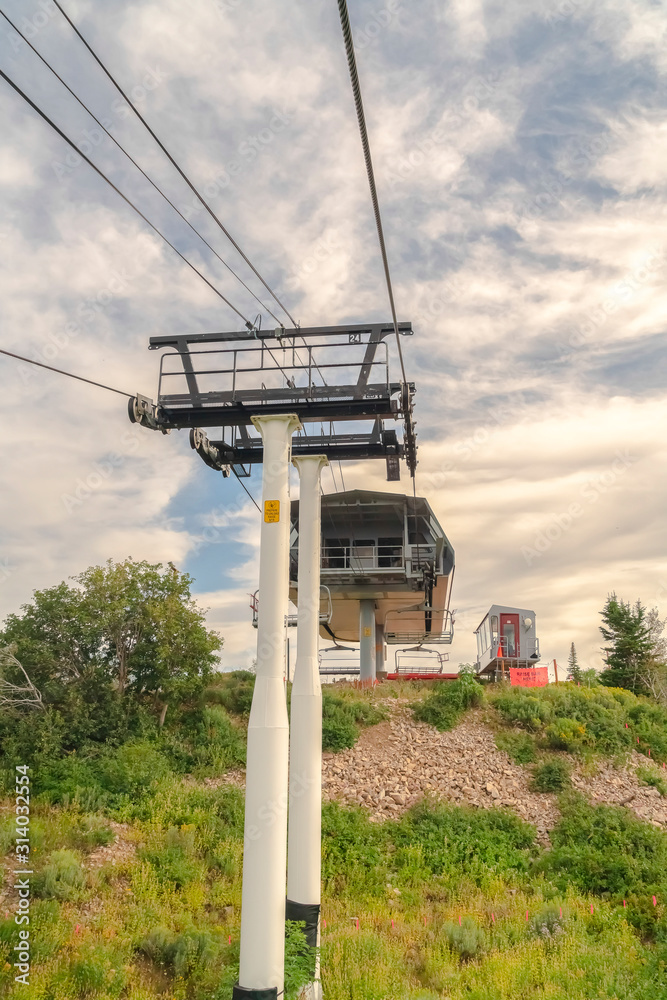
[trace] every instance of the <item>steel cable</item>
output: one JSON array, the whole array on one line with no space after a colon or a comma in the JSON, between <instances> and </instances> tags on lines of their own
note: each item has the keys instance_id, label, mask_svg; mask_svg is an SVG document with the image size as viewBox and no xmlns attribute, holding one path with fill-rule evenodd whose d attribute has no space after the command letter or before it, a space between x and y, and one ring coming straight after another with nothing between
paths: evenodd
<instances>
[{"instance_id":1,"label":"steel cable","mask_svg":"<svg viewBox=\"0 0 667 1000\"><path fill-rule=\"evenodd\" d=\"M403 382L407 381L396 311L382 222L370 145L355 54L354 44L350 22L347 0L338 0L338 5L355 105L373 208L393 322L402 374Z\"/></svg>"},{"instance_id":2,"label":"steel cable","mask_svg":"<svg viewBox=\"0 0 667 1000\"><path fill-rule=\"evenodd\" d=\"M130 398L134 398L134 395L97 382L54 367L43 363L11 352L4 349L0 349L0 354L31 364L56 373L62 374L66 376L86 383L124 396Z\"/></svg>"},{"instance_id":3,"label":"steel cable","mask_svg":"<svg viewBox=\"0 0 667 1000\"><path fill-rule=\"evenodd\" d=\"M42 62L82 107L143 176L215 256L242 285L262 308L279 324L280 321L234 270L199 232L185 216L115 137L105 126L30 41L19 29L4 11L0 10L0 14Z\"/></svg>"},{"instance_id":4,"label":"steel cable","mask_svg":"<svg viewBox=\"0 0 667 1000\"><path fill-rule=\"evenodd\" d=\"M83 153L69 137L61 130L43 110L38 107L4 71L0 68L0 75L26 102L68 145L92 167L95 171L140 217L212 290L223 301L243 320L249 330L254 328L252 323L237 309L195 265L191 263L143 213L104 173L87 155Z\"/></svg>"},{"instance_id":5,"label":"steel cable","mask_svg":"<svg viewBox=\"0 0 667 1000\"><path fill-rule=\"evenodd\" d=\"M205 209L272 297L278 304L295 328L299 325L256 268L224 225L174 158L124 91L71 19L63 9L58 0L53 0L54 4L71 27L121 96L150 134L154 140Z\"/></svg>"}]
</instances>

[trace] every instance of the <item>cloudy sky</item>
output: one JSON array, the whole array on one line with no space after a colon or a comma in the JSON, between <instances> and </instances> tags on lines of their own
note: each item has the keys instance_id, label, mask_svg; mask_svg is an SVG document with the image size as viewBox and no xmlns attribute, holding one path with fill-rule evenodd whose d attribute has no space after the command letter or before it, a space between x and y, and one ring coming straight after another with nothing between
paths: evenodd
<instances>
[{"instance_id":1,"label":"cloudy sky","mask_svg":"<svg viewBox=\"0 0 667 1000\"><path fill-rule=\"evenodd\" d=\"M415 328L405 353L409 378L416 382L420 448L417 490L430 501L456 550L457 637L450 656L455 663L475 658L473 631L492 602L535 609L544 657L564 663L572 640L585 666L600 665L598 614L609 591L667 612L665 377L667 148L667 13L651 0L495 0L349 0L399 312ZM304 326L389 318L335 0L193 0L63 0L63 5L250 256ZM224 666L247 665L254 642L246 596L257 587L258 515L236 481L223 481L192 454L185 431L165 437L130 425L122 397L0 357L0 617L19 608L33 593L111 557L172 561L196 577L195 591L226 640ZM150 334L239 328L237 318L63 141L0 79L0 343L5 348L132 392L156 395L158 357L146 350ZM252 276L202 211L193 211L191 193L116 94L50 0L4 0L2 8L226 259L249 281ZM255 303L150 187L4 21L0 25L0 66L242 310L255 318ZM346 488L370 484L391 490L380 463L345 467ZM259 469L248 485L259 496Z\"/></svg>"}]
</instances>

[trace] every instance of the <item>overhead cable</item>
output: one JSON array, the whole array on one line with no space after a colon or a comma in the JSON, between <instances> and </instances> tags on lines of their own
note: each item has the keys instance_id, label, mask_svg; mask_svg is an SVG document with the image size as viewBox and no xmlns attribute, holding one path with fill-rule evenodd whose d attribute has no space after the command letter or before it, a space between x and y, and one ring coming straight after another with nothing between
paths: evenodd
<instances>
[{"instance_id":1,"label":"overhead cable","mask_svg":"<svg viewBox=\"0 0 667 1000\"><path fill-rule=\"evenodd\" d=\"M125 392L106 385L43 363L8 351L0 348L0 354L49 370L86 383L121 395L130 398L134 398L135 394Z\"/></svg>"},{"instance_id":2,"label":"overhead cable","mask_svg":"<svg viewBox=\"0 0 667 1000\"><path fill-rule=\"evenodd\" d=\"M232 471L233 473L244 490L259 512L261 513L261 509L255 499L249 491L236 471L232 465Z\"/></svg>"},{"instance_id":3,"label":"overhead cable","mask_svg":"<svg viewBox=\"0 0 667 1000\"><path fill-rule=\"evenodd\" d=\"M243 320L247 328L253 330L253 325L205 275L193 264L177 248L104 173L87 155L83 153L69 137L55 124L43 110L38 107L4 71L0 68L0 75L28 104L68 145L92 167L95 171L141 218L212 290L223 301Z\"/></svg>"},{"instance_id":4,"label":"overhead cable","mask_svg":"<svg viewBox=\"0 0 667 1000\"><path fill-rule=\"evenodd\" d=\"M141 122L210 216L216 223L265 288L287 316L295 328L299 326L293 317L250 260L187 175L118 83L112 74L99 57L57 0L53 2L126 103Z\"/></svg>"},{"instance_id":5,"label":"overhead cable","mask_svg":"<svg viewBox=\"0 0 667 1000\"><path fill-rule=\"evenodd\" d=\"M215 256L243 286L265 311L279 324L280 321L227 262L221 256L170 199L153 179L143 169L132 156L79 97L43 56L21 32L4 12L0 10L0 13L51 72L114 143L143 176Z\"/></svg>"},{"instance_id":6,"label":"overhead cable","mask_svg":"<svg viewBox=\"0 0 667 1000\"><path fill-rule=\"evenodd\" d=\"M86 112L106 134L143 176L215 256L242 285L266 312L279 324L280 321L227 262L221 256L192 224L162 190L159 186L143 169L132 156L67 83L46 59L12 21L4 11L0 10L0 14L72 96Z\"/></svg>"},{"instance_id":7,"label":"overhead cable","mask_svg":"<svg viewBox=\"0 0 667 1000\"><path fill-rule=\"evenodd\" d=\"M407 381L391 279L373 165L355 53L353 38L350 24L347 0L338 0L338 4L358 122L379 242L397 345L403 380Z\"/></svg>"}]
</instances>

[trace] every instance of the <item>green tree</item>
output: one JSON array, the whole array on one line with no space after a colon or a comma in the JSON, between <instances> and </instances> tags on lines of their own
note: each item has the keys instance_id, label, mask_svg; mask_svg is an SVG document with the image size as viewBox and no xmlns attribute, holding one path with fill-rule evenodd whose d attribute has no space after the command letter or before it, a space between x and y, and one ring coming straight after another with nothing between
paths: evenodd
<instances>
[{"instance_id":1,"label":"green tree","mask_svg":"<svg viewBox=\"0 0 667 1000\"><path fill-rule=\"evenodd\" d=\"M572 641L568 658L568 667L569 675L574 682L579 683L581 682L582 671L579 665L574 642Z\"/></svg>"},{"instance_id":2,"label":"green tree","mask_svg":"<svg viewBox=\"0 0 667 1000\"><path fill-rule=\"evenodd\" d=\"M602 612L603 624L600 628L605 643L603 650L606 667L598 679L606 686L627 688L637 695L645 690L644 673L651 655L652 643L646 609L638 599L634 605L617 598L617 594L613 593L609 596Z\"/></svg>"},{"instance_id":3,"label":"green tree","mask_svg":"<svg viewBox=\"0 0 667 1000\"><path fill-rule=\"evenodd\" d=\"M108 670L101 653L104 638L100 624L86 610L83 592L63 582L49 589L34 592L32 601L21 608L21 613L7 616L0 638L0 646L10 646L33 685L41 692L44 718L37 724L25 708L7 707L0 715L0 738L4 747L25 742L39 742L43 727L53 734L52 747L55 754L73 749L87 740L102 741L123 730L130 722L109 682ZM19 672L9 664L5 672L6 680L20 684Z\"/></svg>"},{"instance_id":4,"label":"green tree","mask_svg":"<svg viewBox=\"0 0 667 1000\"><path fill-rule=\"evenodd\" d=\"M104 738L94 722L128 715L127 699L139 703L148 701L163 723L169 703L195 698L211 674L222 642L216 634L206 629L203 611L197 607L190 594L192 579L169 563L169 567L128 559L90 568L75 578L76 588L63 583L48 590L35 592L32 603L23 606L21 615L9 615L0 638L2 645L14 644L19 659L45 702L67 719L78 718L79 735L95 739Z\"/></svg>"},{"instance_id":5,"label":"green tree","mask_svg":"<svg viewBox=\"0 0 667 1000\"><path fill-rule=\"evenodd\" d=\"M17 655L35 685L46 695L84 677L101 666L100 652L103 636L100 622L91 616L85 606L85 595L79 590L62 583L47 590L34 592L32 602L23 606L21 615L10 614L5 621L3 635L6 645L17 643Z\"/></svg>"},{"instance_id":6,"label":"green tree","mask_svg":"<svg viewBox=\"0 0 667 1000\"><path fill-rule=\"evenodd\" d=\"M104 634L105 658L110 666L114 685L121 698L129 691L136 695L150 695L162 725L170 702L195 697L209 677L217 660L215 653L222 645L220 637L206 629L204 613L191 598L190 589L192 578L179 572L171 562L165 571L160 563L134 562L131 558L119 563L109 560L105 566L92 567L75 578L83 590L88 614L100 622Z\"/></svg>"}]
</instances>

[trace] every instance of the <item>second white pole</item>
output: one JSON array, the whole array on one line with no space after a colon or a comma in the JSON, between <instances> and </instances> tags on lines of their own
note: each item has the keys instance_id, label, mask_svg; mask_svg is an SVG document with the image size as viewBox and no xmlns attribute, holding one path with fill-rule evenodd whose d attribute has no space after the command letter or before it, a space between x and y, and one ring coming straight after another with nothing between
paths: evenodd
<instances>
[{"instance_id":1,"label":"second white pole","mask_svg":"<svg viewBox=\"0 0 667 1000\"><path fill-rule=\"evenodd\" d=\"M321 892L322 731L322 697L318 658L319 644L321 519L320 473L328 461L325 455L295 457L293 463L298 470L300 478L298 578L297 655L291 696L288 858L286 920L304 921L306 938L311 947L318 947ZM313 965L313 980L304 995L313 1000L321 998L318 962Z\"/></svg>"}]
</instances>

